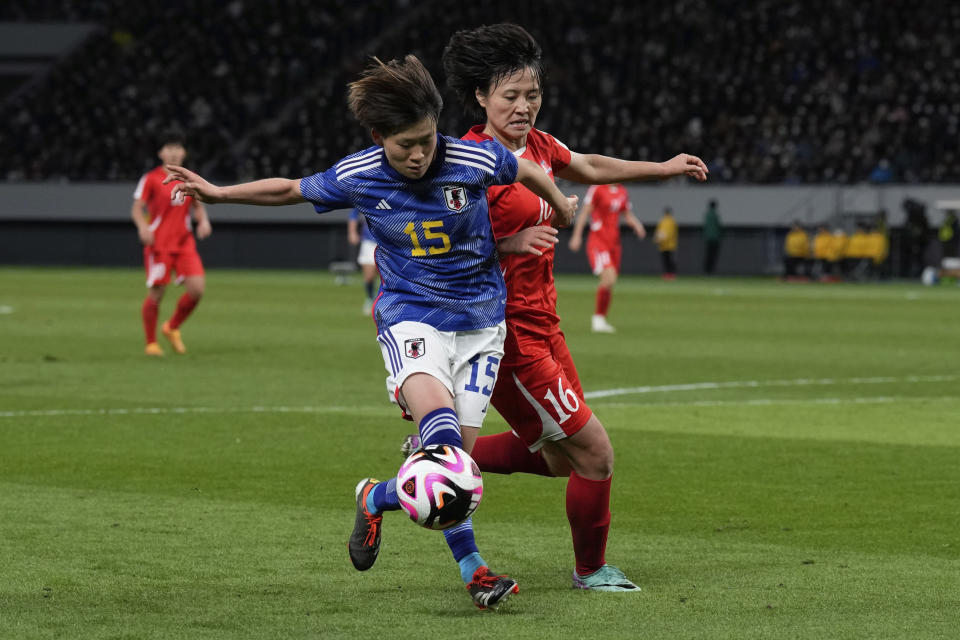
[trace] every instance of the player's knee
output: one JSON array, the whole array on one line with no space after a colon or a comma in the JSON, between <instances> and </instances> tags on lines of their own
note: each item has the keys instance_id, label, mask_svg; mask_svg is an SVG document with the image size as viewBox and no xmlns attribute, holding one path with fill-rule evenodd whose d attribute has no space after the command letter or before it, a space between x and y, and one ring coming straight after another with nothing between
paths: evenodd
<instances>
[{"instance_id":1,"label":"player's knee","mask_svg":"<svg viewBox=\"0 0 960 640\"><path fill-rule=\"evenodd\" d=\"M612 446L606 433L602 428L594 431L586 445L575 453L572 461L578 474L593 480L603 480L610 477L613 473L614 455Z\"/></svg>"},{"instance_id":2,"label":"player's knee","mask_svg":"<svg viewBox=\"0 0 960 640\"><path fill-rule=\"evenodd\" d=\"M614 458L612 446L607 440L606 447L595 452L592 461L592 470L594 475L604 479L608 478L612 475L614 466Z\"/></svg>"}]
</instances>

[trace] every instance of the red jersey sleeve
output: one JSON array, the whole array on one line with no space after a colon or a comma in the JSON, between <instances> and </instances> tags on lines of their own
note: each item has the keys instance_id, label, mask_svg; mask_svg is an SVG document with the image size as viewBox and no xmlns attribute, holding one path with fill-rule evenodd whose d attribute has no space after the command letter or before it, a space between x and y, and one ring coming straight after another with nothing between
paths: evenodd
<instances>
[{"instance_id":1,"label":"red jersey sleeve","mask_svg":"<svg viewBox=\"0 0 960 640\"><path fill-rule=\"evenodd\" d=\"M570 163L572 158L572 154L568 147L551 135L544 133L544 137L548 143L550 152L551 165L555 173L567 167Z\"/></svg>"},{"instance_id":2,"label":"red jersey sleeve","mask_svg":"<svg viewBox=\"0 0 960 640\"><path fill-rule=\"evenodd\" d=\"M588 189L585 195L583 203L586 204L593 204L594 196L597 190L597 185L591 185Z\"/></svg>"},{"instance_id":3,"label":"red jersey sleeve","mask_svg":"<svg viewBox=\"0 0 960 640\"><path fill-rule=\"evenodd\" d=\"M153 182L150 173L146 173L141 177L133 194L133 199L140 200L147 202L151 197L153 189Z\"/></svg>"}]
</instances>

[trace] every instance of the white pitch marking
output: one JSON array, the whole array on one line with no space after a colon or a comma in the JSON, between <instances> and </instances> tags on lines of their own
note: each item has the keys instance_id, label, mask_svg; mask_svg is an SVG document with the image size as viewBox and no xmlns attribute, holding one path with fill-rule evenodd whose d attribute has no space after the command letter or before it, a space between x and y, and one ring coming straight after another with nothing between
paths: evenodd
<instances>
[{"instance_id":1,"label":"white pitch marking","mask_svg":"<svg viewBox=\"0 0 960 640\"><path fill-rule=\"evenodd\" d=\"M12 314L14 310L12 306L8 305L0 305L0 314Z\"/></svg>"},{"instance_id":2,"label":"white pitch marking","mask_svg":"<svg viewBox=\"0 0 960 640\"><path fill-rule=\"evenodd\" d=\"M35 417L80 416L119 415L205 414L250 413L318 413L360 412L365 411L356 407L334 406L323 407L305 406L276 406L272 407L260 406L253 406L244 408L188 407L124 408L82 409L59 409L8 411L0 411L0 418ZM381 411L375 411L379 413L388 411L387 406Z\"/></svg>"},{"instance_id":3,"label":"white pitch marking","mask_svg":"<svg viewBox=\"0 0 960 640\"><path fill-rule=\"evenodd\" d=\"M946 382L955 381L959 377L955 375L933 375L931 376L882 377L869 377L840 379L832 378L813 379L730 381L724 382L709 382L610 389L585 392L586 399L638 394L671 392L744 388L805 386L817 385L826 386L849 384L879 384L902 383Z\"/></svg>"},{"instance_id":4,"label":"white pitch marking","mask_svg":"<svg viewBox=\"0 0 960 640\"><path fill-rule=\"evenodd\" d=\"M922 397L896 396L878 396L876 397L831 398L791 399L776 398L744 400L714 401L660 402L618 402L602 404L603 408L631 408L642 407L648 409L662 408L705 407L748 406L812 405L838 405L853 404L857 405L876 404L934 402L960 402L960 397L950 396Z\"/></svg>"},{"instance_id":5,"label":"white pitch marking","mask_svg":"<svg viewBox=\"0 0 960 640\"><path fill-rule=\"evenodd\" d=\"M0 418L75 416L121 415L204 414L257 413L283 414L288 413L364 413L385 414L393 410L389 407L377 408L363 408L340 406L254 406L237 408L207 407L151 407L83 409L61 409L0 411ZM954 375L932 375L927 376L885 377L803 379L785 380L709 382L602 390L584 393L586 398L602 398L623 395L703 390L821 385L947 382L959 379ZM767 399L723 401L696 401L673 403L649 403L644 406L666 407L671 406L700 406L704 407L734 405L886 403L902 401L925 400L952 400L953 396L943 396L939 398L918 398L880 396L872 398ZM634 403L621 403L625 406L638 406ZM618 402L604 406L618 406Z\"/></svg>"}]
</instances>

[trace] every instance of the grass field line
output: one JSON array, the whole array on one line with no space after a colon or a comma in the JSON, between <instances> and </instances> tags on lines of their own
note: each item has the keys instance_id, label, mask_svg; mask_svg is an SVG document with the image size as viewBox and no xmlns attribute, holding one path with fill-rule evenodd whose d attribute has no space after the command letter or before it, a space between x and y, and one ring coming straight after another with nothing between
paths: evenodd
<instances>
[{"instance_id":1,"label":"grass field line","mask_svg":"<svg viewBox=\"0 0 960 640\"><path fill-rule=\"evenodd\" d=\"M253 406L251 407L145 407L82 409L60 409L0 411L0 418L39 417L80 416L162 415L173 414L209 414L260 413L278 414L287 413L299 414L306 413L385 413L389 411L394 413L398 410L386 407L364 408L341 406Z\"/></svg>"},{"instance_id":2,"label":"grass field line","mask_svg":"<svg viewBox=\"0 0 960 640\"><path fill-rule=\"evenodd\" d=\"M849 384L855 385L868 384L951 382L959 378L955 375L930 375L928 376L914 376L894 377L890 376L839 378L808 378L777 380L759 380L691 383L666 385L629 387L584 392L585 399L594 399L625 395L672 392L749 388L807 386L833 386Z\"/></svg>"},{"instance_id":3,"label":"grass field line","mask_svg":"<svg viewBox=\"0 0 960 640\"><path fill-rule=\"evenodd\" d=\"M706 401L667 402L615 402L602 404L603 408L634 408L638 407L653 408L715 407L736 406L767 406L790 405L846 405L885 404L919 402L960 402L960 396L876 396L874 397L847 397L792 399L774 398Z\"/></svg>"},{"instance_id":4,"label":"grass field line","mask_svg":"<svg viewBox=\"0 0 960 640\"><path fill-rule=\"evenodd\" d=\"M388 406L364 408L341 406L254 406L250 407L145 407L86 409L61 409L0 411L0 418L98 416L195 414L234 414L241 413L286 414L363 413L380 415L393 414L397 410ZM678 402L624 402L604 403L604 407L705 407L746 406L875 404L909 402L959 402L960 397L952 396L875 396L871 397L843 397L798 399L774 398L704 401L699 400Z\"/></svg>"}]
</instances>

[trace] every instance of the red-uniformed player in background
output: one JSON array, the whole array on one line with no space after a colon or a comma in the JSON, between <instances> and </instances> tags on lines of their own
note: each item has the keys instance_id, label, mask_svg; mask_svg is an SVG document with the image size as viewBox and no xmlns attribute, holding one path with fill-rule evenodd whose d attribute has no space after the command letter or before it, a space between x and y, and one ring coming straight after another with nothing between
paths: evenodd
<instances>
[{"instance_id":1,"label":"red-uniformed player in background","mask_svg":"<svg viewBox=\"0 0 960 640\"><path fill-rule=\"evenodd\" d=\"M161 165L142 176L135 190L131 214L142 243L148 291L141 310L146 342L145 354L160 357L165 353L155 339L159 306L175 271L177 284L184 283L185 289L171 318L162 324L162 332L176 353L186 353L179 328L199 303L205 289L205 274L192 231L191 213L196 222L196 236L201 239L208 237L212 230L204 204L188 196L180 196L173 201L172 193L176 183L162 184L168 173L164 165L182 165L187 155L183 136L175 131L162 136L158 149Z\"/></svg>"},{"instance_id":2,"label":"red-uniformed player in background","mask_svg":"<svg viewBox=\"0 0 960 640\"><path fill-rule=\"evenodd\" d=\"M634 216L626 189L620 184L592 185L587 192L582 210L577 218L568 247L575 252L581 248L584 228L589 219L591 229L585 246L593 274L599 277L594 314L592 318L592 328L594 332L613 333L616 329L607 322L607 314L611 300L613 287L617 280L620 269L622 249L620 235L620 216L641 240L646 236L646 230L640 221Z\"/></svg>"}]
</instances>

